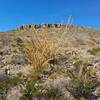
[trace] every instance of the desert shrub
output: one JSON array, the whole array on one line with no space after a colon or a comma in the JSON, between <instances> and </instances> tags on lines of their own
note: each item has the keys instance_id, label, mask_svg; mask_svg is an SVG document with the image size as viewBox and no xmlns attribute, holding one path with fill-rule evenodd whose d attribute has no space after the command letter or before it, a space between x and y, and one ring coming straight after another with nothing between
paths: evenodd
<instances>
[{"instance_id":1,"label":"desert shrub","mask_svg":"<svg viewBox=\"0 0 100 100\"><path fill-rule=\"evenodd\" d=\"M95 71L93 67L86 66L89 64L86 62L84 62L80 60L74 63L74 67L75 67L73 71L72 71L69 69L67 69L67 74L71 80L66 86L67 91L69 91L73 96L74 97L78 100L80 100L81 97L85 98L86 100L90 100L89 98L93 96L92 92L96 90L96 88L100 86L100 85L99 81L95 78L92 77L92 76Z\"/></svg>"},{"instance_id":2,"label":"desert shrub","mask_svg":"<svg viewBox=\"0 0 100 100\"><path fill-rule=\"evenodd\" d=\"M37 97L41 97L42 93L41 91L42 89L42 85L40 85L44 82L43 81L41 78L41 74L43 73L43 69L39 69L37 72L36 70L34 71L35 70L31 71L30 72L27 77L25 85L25 89L23 91L23 96L19 98L21 99L19 100L32 100L32 98Z\"/></svg>"},{"instance_id":3,"label":"desert shrub","mask_svg":"<svg viewBox=\"0 0 100 100\"><path fill-rule=\"evenodd\" d=\"M42 92L41 92L43 87L42 86L43 81L45 81L45 79L41 78L43 74L44 77L43 71L45 64L49 61L54 58L58 51L59 47L54 47L55 43L48 35L47 33L42 33L44 34L38 33L36 31L31 34L33 34L31 39L17 39L17 44L19 48L22 52L33 67L31 70L30 74L27 77L26 83L25 86L26 89L23 92L23 96L19 99L24 100L33 100L31 99L35 97L39 97L43 96Z\"/></svg>"},{"instance_id":4,"label":"desert shrub","mask_svg":"<svg viewBox=\"0 0 100 100\"><path fill-rule=\"evenodd\" d=\"M42 100L43 97L45 99L43 100L47 100L52 98L54 100L63 100L63 95L62 97L61 93L58 88L54 88L52 87L48 90L45 92L46 88L44 85L44 84L48 78L46 78L50 75L46 76L45 75L44 73L45 67L42 67L42 69L37 70L39 71L34 70L36 71L31 71L29 75L28 74L25 86L25 89L23 91L23 96L19 98L21 99L19 100L34 100L36 98L38 100Z\"/></svg>"},{"instance_id":5,"label":"desert shrub","mask_svg":"<svg viewBox=\"0 0 100 100\"><path fill-rule=\"evenodd\" d=\"M32 65L34 69L36 69L40 68L43 64L47 62L54 57L57 53L59 47L54 47L54 41L51 39L49 37L47 33L42 34L35 32L34 32L31 39L21 40L23 39L17 39L17 41L19 48L24 54L28 60Z\"/></svg>"},{"instance_id":6,"label":"desert shrub","mask_svg":"<svg viewBox=\"0 0 100 100\"><path fill-rule=\"evenodd\" d=\"M15 40L18 44L23 43L22 39L18 37L18 38L15 39Z\"/></svg>"},{"instance_id":7,"label":"desert shrub","mask_svg":"<svg viewBox=\"0 0 100 100\"><path fill-rule=\"evenodd\" d=\"M0 81L0 100L6 100L7 92L9 88L10 90L10 88L15 86L19 84L20 84L20 81L22 84L22 77L21 79L22 74L19 73L18 75L8 79Z\"/></svg>"},{"instance_id":8,"label":"desert shrub","mask_svg":"<svg viewBox=\"0 0 100 100\"><path fill-rule=\"evenodd\" d=\"M88 50L89 53L93 55L95 55L100 52L100 47L93 47L92 49Z\"/></svg>"}]
</instances>

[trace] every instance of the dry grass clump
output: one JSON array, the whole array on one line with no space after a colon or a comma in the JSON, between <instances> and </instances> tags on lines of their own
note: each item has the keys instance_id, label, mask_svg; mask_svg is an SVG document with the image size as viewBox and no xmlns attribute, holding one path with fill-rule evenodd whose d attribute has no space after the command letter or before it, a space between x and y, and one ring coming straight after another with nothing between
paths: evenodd
<instances>
[{"instance_id":1,"label":"dry grass clump","mask_svg":"<svg viewBox=\"0 0 100 100\"><path fill-rule=\"evenodd\" d=\"M56 36L55 35L50 33L48 35L48 30L38 31L40 30L31 30L29 31L32 36L30 39L26 38L25 40L25 36L23 39L19 39L17 40L18 44L20 47L20 48L24 53L26 57L32 65L35 68L33 69L37 69L39 68L45 63L49 61L49 60L54 58L62 47L64 47L66 44L66 46L71 45L67 40L66 35L68 32L67 25L60 37Z\"/></svg>"},{"instance_id":2,"label":"dry grass clump","mask_svg":"<svg viewBox=\"0 0 100 100\"><path fill-rule=\"evenodd\" d=\"M40 34L42 33L37 33L36 29L35 31L32 32L32 38L30 39L20 40L20 39L16 41L20 44L20 48L24 53L26 57L32 65L34 68L34 69L38 69L41 68L42 65L47 62L51 59L55 57L55 56L59 50L59 47L56 47L54 42L49 36L47 33L44 33Z\"/></svg>"}]
</instances>

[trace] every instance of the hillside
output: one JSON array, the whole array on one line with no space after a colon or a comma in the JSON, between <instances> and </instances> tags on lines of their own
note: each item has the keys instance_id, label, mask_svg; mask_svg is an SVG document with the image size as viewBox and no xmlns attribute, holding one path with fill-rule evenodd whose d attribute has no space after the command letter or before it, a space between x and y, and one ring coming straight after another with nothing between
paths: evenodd
<instances>
[{"instance_id":1,"label":"hillside","mask_svg":"<svg viewBox=\"0 0 100 100\"><path fill-rule=\"evenodd\" d=\"M41 25L26 25L18 27L16 30L13 30L5 32L0 32L0 100L19 100L19 96L21 100L99 100L100 94L100 30L99 30L92 28L83 26L79 26L69 25L68 26L59 24L45 24ZM23 90L23 92L21 91L19 90Z\"/></svg>"}]
</instances>

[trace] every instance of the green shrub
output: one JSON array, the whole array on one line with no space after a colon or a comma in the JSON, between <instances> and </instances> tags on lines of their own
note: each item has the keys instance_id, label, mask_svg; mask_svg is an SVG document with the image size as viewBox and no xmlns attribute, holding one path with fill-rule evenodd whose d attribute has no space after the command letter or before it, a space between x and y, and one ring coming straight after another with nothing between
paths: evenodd
<instances>
[{"instance_id":1,"label":"green shrub","mask_svg":"<svg viewBox=\"0 0 100 100\"><path fill-rule=\"evenodd\" d=\"M77 61L76 63L75 61L74 67L75 67L73 71L72 71L68 69L67 70L67 74L71 80L69 84L66 85L67 92L68 90L73 96L74 97L78 100L80 100L81 97L83 97L87 100L88 100L89 96L93 94L91 93L96 90L96 88L100 86L100 84L96 78L95 79L92 77L92 73L94 70L94 68L93 67L89 68L87 65L87 62Z\"/></svg>"},{"instance_id":2,"label":"green shrub","mask_svg":"<svg viewBox=\"0 0 100 100\"><path fill-rule=\"evenodd\" d=\"M6 96L7 96L7 92L10 87L13 87L19 84L20 84L21 80L22 81L20 72L18 75L12 78L8 78L10 79L0 81L0 100L5 100Z\"/></svg>"},{"instance_id":3,"label":"green shrub","mask_svg":"<svg viewBox=\"0 0 100 100\"><path fill-rule=\"evenodd\" d=\"M27 77L25 85L25 90L23 90L23 96L19 99L22 100L32 100L33 97L38 97L42 95L41 92L42 86L41 85L42 81L40 77L40 76L43 72L42 73L42 69L37 71L35 70L34 72L34 70L30 72L30 73Z\"/></svg>"},{"instance_id":4,"label":"green shrub","mask_svg":"<svg viewBox=\"0 0 100 100\"><path fill-rule=\"evenodd\" d=\"M88 50L89 53L93 55L95 55L100 52L100 47L93 47L92 49Z\"/></svg>"}]
</instances>

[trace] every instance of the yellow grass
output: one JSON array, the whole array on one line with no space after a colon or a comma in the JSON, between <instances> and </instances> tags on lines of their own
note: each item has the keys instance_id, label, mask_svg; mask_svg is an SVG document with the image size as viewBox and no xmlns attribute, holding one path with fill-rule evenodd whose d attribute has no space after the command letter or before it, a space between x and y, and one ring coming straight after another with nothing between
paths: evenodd
<instances>
[{"instance_id":1,"label":"yellow grass","mask_svg":"<svg viewBox=\"0 0 100 100\"><path fill-rule=\"evenodd\" d=\"M26 41L25 39L23 46L25 54L28 59L31 63L34 69L39 69L44 63L48 62L48 60L52 59L54 56L55 58L55 56L59 50L59 48L57 47L54 48L55 43L54 42L52 39L50 39L47 33L40 34L36 32L38 31L35 30L31 32L33 33L32 36L31 40L26 39L28 40Z\"/></svg>"}]
</instances>

